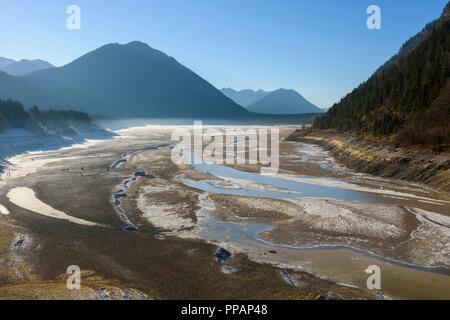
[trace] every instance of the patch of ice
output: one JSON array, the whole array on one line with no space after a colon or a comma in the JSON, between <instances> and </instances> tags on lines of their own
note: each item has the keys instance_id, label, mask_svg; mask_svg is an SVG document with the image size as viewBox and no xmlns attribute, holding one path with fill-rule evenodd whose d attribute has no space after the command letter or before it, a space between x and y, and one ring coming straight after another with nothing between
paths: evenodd
<instances>
[{"instance_id":1,"label":"patch of ice","mask_svg":"<svg viewBox=\"0 0 450 320\"><path fill-rule=\"evenodd\" d=\"M158 186L146 185L141 188L143 192L148 193L168 191L170 189L167 187L162 187Z\"/></svg>"},{"instance_id":2,"label":"patch of ice","mask_svg":"<svg viewBox=\"0 0 450 320\"><path fill-rule=\"evenodd\" d=\"M236 267L232 266L224 266L221 268L221 272L225 274L233 274L239 271L240 269Z\"/></svg>"},{"instance_id":3,"label":"patch of ice","mask_svg":"<svg viewBox=\"0 0 450 320\"><path fill-rule=\"evenodd\" d=\"M408 210L417 216L417 218L421 223L418 228L411 233L411 242L413 247L416 263L424 265L441 265L450 266L450 217L415 208L413 208Z\"/></svg>"},{"instance_id":4,"label":"patch of ice","mask_svg":"<svg viewBox=\"0 0 450 320\"><path fill-rule=\"evenodd\" d=\"M183 206L178 205L162 204L151 204L147 202L146 195L150 194L148 186L146 190L141 191L137 200L137 205L140 210L143 214L143 217L147 219L151 223L155 226L161 228L172 231L178 231L196 226L196 225L192 219L186 218L181 217L178 213L179 211L184 209Z\"/></svg>"},{"instance_id":5,"label":"patch of ice","mask_svg":"<svg viewBox=\"0 0 450 320\"><path fill-rule=\"evenodd\" d=\"M0 214L6 215L10 214L9 213L8 209L4 206L0 204Z\"/></svg>"},{"instance_id":6,"label":"patch of ice","mask_svg":"<svg viewBox=\"0 0 450 320\"><path fill-rule=\"evenodd\" d=\"M400 236L404 233L403 224L404 211L399 207L387 205L357 203L338 200L316 199L303 198L302 200L294 201L302 207L306 215L302 215L302 219L308 222L313 226L318 229L343 233L354 233L383 239L388 238L395 238Z\"/></svg>"},{"instance_id":7,"label":"patch of ice","mask_svg":"<svg viewBox=\"0 0 450 320\"><path fill-rule=\"evenodd\" d=\"M73 217L61 211L55 209L39 200L35 195L35 193L32 189L25 187L18 187L9 191L7 195L8 199L14 204L25 209L48 217L65 220L82 225L95 226L100 224Z\"/></svg>"}]
</instances>

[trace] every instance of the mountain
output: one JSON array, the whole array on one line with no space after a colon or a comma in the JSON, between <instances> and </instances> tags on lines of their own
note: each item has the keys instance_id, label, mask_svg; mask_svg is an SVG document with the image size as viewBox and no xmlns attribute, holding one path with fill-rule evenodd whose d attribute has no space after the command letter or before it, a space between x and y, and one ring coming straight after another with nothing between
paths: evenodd
<instances>
[{"instance_id":1,"label":"mountain","mask_svg":"<svg viewBox=\"0 0 450 320\"><path fill-rule=\"evenodd\" d=\"M248 111L257 113L268 114L291 114L314 113L322 113L322 110L317 107L311 103L294 90L278 89L278 90L271 92L264 97L258 101L246 107Z\"/></svg>"},{"instance_id":2,"label":"mountain","mask_svg":"<svg viewBox=\"0 0 450 320\"><path fill-rule=\"evenodd\" d=\"M0 57L0 71L3 68L7 67L7 66L16 62L15 60L10 59L2 57Z\"/></svg>"},{"instance_id":3,"label":"mountain","mask_svg":"<svg viewBox=\"0 0 450 320\"><path fill-rule=\"evenodd\" d=\"M404 43L396 55L395 55L379 68L375 73L379 73L385 70L391 66L398 63L401 59L407 55L416 48L424 41L429 37L436 27L438 25L439 19L437 19L432 22L428 23L422 30L422 31L417 34Z\"/></svg>"},{"instance_id":4,"label":"mountain","mask_svg":"<svg viewBox=\"0 0 450 320\"><path fill-rule=\"evenodd\" d=\"M131 116L172 117L222 117L226 118L237 117L249 114L246 110L225 96L209 83L171 57L141 42L134 41L124 45L118 44L108 44L86 54L63 67L41 70L19 77L13 77L0 72L0 98L17 100L29 107L37 104L40 108L70 109L93 113L107 114L112 113L125 113Z\"/></svg>"},{"instance_id":5,"label":"mountain","mask_svg":"<svg viewBox=\"0 0 450 320\"><path fill-rule=\"evenodd\" d=\"M263 90L261 90L255 91L250 89L246 89L239 91L229 88L225 88L220 90L226 96L231 99L238 104L244 107L246 107L260 100L270 93Z\"/></svg>"},{"instance_id":6,"label":"mountain","mask_svg":"<svg viewBox=\"0 0 450 320\"><path fill-rule=\"evenodd\" d=\"M316 118L314 122L314 127L320 129L327 129L332 128L340 131L372 136L388 139L398 144L405 145L423 145L432 147L436 151L443 151L450 147L450 129L449 125L450 113L450 2L448 2L439 20L434 23L434 28L429 36L397 62L386 66L383 70L375 74L332 107L326 114Z\"/></svg>"},{"instance_id":7,"label":"mountain","mask_svg":"<svg viewBox=\"0 0 450 320\"><path fill-rule=\"evenodd\" d=\"M10 63L3 67L0 67L0 71L2 71L11 75L18 76L24 75L36 71L51 68L55 68L53 65L45 61L39 59L33 60L28 60L24 59L17 62Z\"/></svg>"}]
</instances>

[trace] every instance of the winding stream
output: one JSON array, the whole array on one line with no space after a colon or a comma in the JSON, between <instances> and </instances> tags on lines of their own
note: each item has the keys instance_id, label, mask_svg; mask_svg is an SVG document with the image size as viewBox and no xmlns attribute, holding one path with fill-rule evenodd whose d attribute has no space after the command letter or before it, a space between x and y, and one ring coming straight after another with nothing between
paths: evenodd
<instances>
[{"instance_id":1,"label":"winding stream","mask_svg":"<svg viewBox=\"0 0 450 320\"><path fill-rule=\"evenodd\" d=\"M234 248L247 254L254 260L276 264L283 268L302 270L343 284L364 287L367 276L364 272L365 268L372 264L380 265L385 281L382 290L385 295L397 298L422 298L427 297L450 298L450 266L438 267L409 263L382 256L355 246L336 243L311 243L306 246L285 245L266 240L261 235L275 228L272 224L257 222L239 222L219 221L213 214L214 204L207 200L208 194L236 195L250 197L297 200L308 199L333 199L359 203L378 204L394 203L405 208L411 218L429 222L435 226L443 229L448 238L450 227L450 219L447 215L449 207L448 201L426 197L423 193L413 192L415 187L408 188L392 185L386 188L369 181L356 182L352 179L348 180L279 174L272 176L268 176L247 172L216 164L193 164L194 170L218 177L219 178L196 181L189 180L180 174L177 178L186 185L204 192L200 204L202 208L197 215L197 232L194 236L218 243L225 247ZM313 159L326 159L321 150L306 145L309 156L299 161L306 161ZM333 165L328 159L326 164L319 164L322 168L330 170ZM449 252L437 252L440 254L448 256ZM318 156L313 152L321 152Z\"/></svg>"}]
</instances>

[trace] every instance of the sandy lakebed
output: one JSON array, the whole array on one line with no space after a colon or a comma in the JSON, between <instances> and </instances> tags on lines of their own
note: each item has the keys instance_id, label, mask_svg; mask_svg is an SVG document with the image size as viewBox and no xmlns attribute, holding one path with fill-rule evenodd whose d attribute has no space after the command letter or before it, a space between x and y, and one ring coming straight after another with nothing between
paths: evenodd
<instances>
[{"instance_id":1,"label":"sandy lakebed","mask_svg":"<svg viewBox=\"0 0 450 320\"><path fill-rule=\"evenodd\" d=\"M375 177L354 172L339 163L327 152L315 145L284 140L296 127L280 126L280 171L272 176L260 175L260 166L244 164L227 165L211 164L175 165L171 159L172 148L171 133L180 126L152 125L119 130L113 139L97 140L46 152L36 151L7 158L9 165L1 176L0 187L0 299L317 299L323 297L342 299L450 299L450 199L448 195L417 184ZM82 270L82 290L68 290L65 285L67 268L77 264ZM368 275L365 271L370 264L381 267L381 290L368 290L365 285ZM218 260L215 255L221 247L229 254Z\"/></svg>"}]
</instances>

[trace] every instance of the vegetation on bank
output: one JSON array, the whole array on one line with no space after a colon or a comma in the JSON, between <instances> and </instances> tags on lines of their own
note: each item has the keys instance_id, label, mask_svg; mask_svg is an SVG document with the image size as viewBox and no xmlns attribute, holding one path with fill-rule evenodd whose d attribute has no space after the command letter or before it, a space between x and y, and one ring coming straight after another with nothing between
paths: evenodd
<instances>
[{"instance_id":1,"label":"vegetation on bank","mask_svg":"<svg viewBox=\"0 0 450 320\"><path fill-rule=\"evenodd\" d=\"M53 131L57 133L74 134L76 128L86 128L94 124L93 120L91 118L87 113L69 110L70 111L60 111L50 110L42 111L36 106L27 111L24 108L20 102L11 100L0 100L0 131L11 128L24 128L36 132L44 132Z\"/></svg>"},{"instance_id":2,"label":"vegetation on bank","mask_svg":"<svg viewBox=\"0 0 450 320\"><path fill-rule=\"evenodd\" d=\"M387 138L397 144L409 146L414 145L425 145L431 147L436 151L444 151L450 147L450 138L449 122L450 114L450 34L449 5L447 5L443 15L427 39L402 58L379 71L336 104L325 114L316 118L313 127L319 129L335 129L339 131L366 136L372 136L380 138Z\"/></svg>"}]
</instances>

